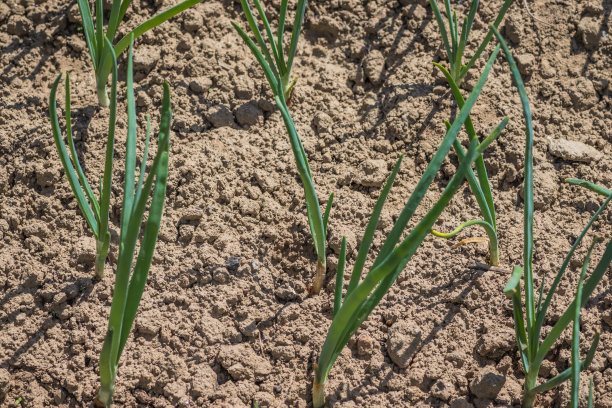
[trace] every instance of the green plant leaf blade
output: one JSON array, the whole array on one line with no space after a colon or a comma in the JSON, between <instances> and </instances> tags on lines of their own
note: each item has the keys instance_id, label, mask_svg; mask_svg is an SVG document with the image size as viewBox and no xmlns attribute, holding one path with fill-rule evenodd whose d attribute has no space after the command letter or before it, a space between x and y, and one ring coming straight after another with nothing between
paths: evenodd
<instances>
[{"instance_id":1,"label":"green plant leaf blade","mask_svg":"<svg viewBox=\"0 0 612 408\"><path fill-rule=\"evenodd\" d=\"M428 188L442 164L454 142L459 131L476 101L487 79L492 66L499 51L499 45L494 51L488 61L479 79L473 89L464 106L448 131L440 146L432 158L421 178L417 184L413 193L398 218L375 260L374 266L381 262L393 249L399 240L405 228L424 196Z\"/></svg>"},{"instance_id":2,"label":"green plant leaf blade","mask_svg":"<svg viewBox=\"0 0 612 408\"><path fill-rule=\"evenodd\" d=\"M533 248L533 215L534 211L533 190L533 145L534 141L532 116L527 94L522 79L515 61L504 40L497 30L495 24L491 24L490 28L497 38L499 43L504 51L509 66L522 104L524 118L526 125L525 135L524 174L524 187L523 191L524 213L523 265L525 277L525 317L529 339L529 344L530 360L533 356L532 354L537 348L538 337L536 331L535 299L533 287L533 274L532 270Z\"/></svg>"},{"instance_id":3,"label":"green plant leaf blade","mask_svg":"<svg viewBox=\"0 0 612 408\"><path fill-rule=\"evenodd\" d=\"M479 46L476 52L466 65L464 65L461 69L460 75L456 82L460 83L465 76L467 72L474 64L485 50L489 42L494 34L492 30L489 30L485 37ZM505 0L493 24L494 28L498 28L505 15L507 11L514 1L515 0Z\"/></svg>"},{"instance_id":4,"label":"green plant leaf blade","mask_svg":"<svg viewBox=\"0 0 612 408\"><path fill-rule=\"evenodd\" d=\"M485 220L491 224L497 230L495 210L492 193L483 157L481 156L476 159L475 165L478 178L478 184L472 179L475 178L472 169L468 174L468 181ZM440 64L433 63L440 70L446 78L454 98L460 110L465 102L458 85L450 73ZM471 116L468 116L465 123L466 132L470 141L475 139L478 140ZM459 142L455 142L454 146L460 160L464 154L461 146Z\"/></svg>"},{"instance_id":5,"label":"green plant leaf blade","mask_svg":"<svg viewBox=\"0 0 612 408\"><path fill-rule=\"evenodd\" d=\"M390 191L396 176L399 170L404 156L402 154L397 160L392 171L385 184L376 203L360 244L357 257L353 269L347 290L347 295L357 286L362 275L362 271L373 241L374 236L383 207L387 197Z\"/></svg>"},{"instance_id":6,"label":"green plant leaf blade","mask_svg":"<svg viewBox=\"0 0 612 408\"><path fill-rule=\"evenodd\" d=\"M523 269L519 266L514 266L514 268L510 278L503 291L506 296L511 297L518 291L520 290L520 282L523 275Z\"/></svg>"},{"instance_id":7,"label":"green plant leaf blade","mask_svg":"<svg viewBox=\"0 0 612 408\"><path fill-rule=\"evenodd\" d=\"M325 382L332 365L350 337L367 317L385 294L428 233L439 215L459 188L467 170L477 156L495 139L496 135L492 134L479 145L473 141L464 160L444 191L441 198L405 239L395 248L396 243L402 235L408 221L423 197L468 115L476 101L500 48L498 45L490 58L470 97L459 113L407 203L380 251L372 268L361 283L352 292L347 295L340 309L332 321L315 370L315 384L321 384Z\"/></svg>"},{"instance_id":8,"label":"green plant leaf blade","mask_svg":"<svg viewBox=\"0 0 612 408\"><path fill-rule=\"evenodd\" d=\"M93 66L96 67L98 63L98 59L96 53L98 46L96 42L96 36L94 32L94 28L92 15L88 0L77 0L78 9L82 20L86 43L89 51Z\"/></svg>"},{"instance_id":9,"label":"green plant leaf blade","mask_svg":"<svg viewBox=\"0 0 612 408\"><path fill-rule=\"evenodd\" d=\"M570 184L580 186L597 193L605 197L607 197L612 194L612 190L607 189L590 182L579 179L573 178L568 178L564 180Z\"/></svg>"},{"instance_id":10,"label":"green plant leaf blade","mask_svg":"<svg viewBox=\"0 0 612 408\"><path fill-rule=\"evenodd\" d=\"M279 54L271 28L264 10L259 0L254 0L259 15L262 21L267 34L272 51L273 56L279 71L282 72L284 65L283 61Z\"/></svg>"},{"instance_id":11,"label":"green plant leaf blade","mask_svg":"<svg viewBox=\"0 0 612 408\"><path fill-rule=\"evenodd\" d=\"M429 0L430 5L432 9L438 25L439 29L441 33L443 42L449 61L453 61L453 54L451 50L450 44L444 22L443 18L436 0Z\"/></svg>"},{"instance_id":12,"label":"green plant leaf blade","mask_svg":"<svg viewBox=\"0 0 612 408\"><path fill-rule=\"evenodd\" d=\"M275 96L277 104L289 135L290 142L300 177L304 190L307 210L310 227L319 261L325 262L325 232L319 203L311 176L307 158L304 151L302 144L281 92Z\"/></svg>"},{"instance_id":13,"label":"green plant leaf blade","mask_svg":"<svg viewBox=\"0 0 612 408\"><path fill-rule=\"evenodd\" d=\"M342 307L332 322L319 361L319 365L324 371L318 376L325 380L333 363L350 337L380 301L422 242L441 213L459 188L465 176L467 169L479 154L495 139L496 135L487 139L478 146L474 140L471 144L464 162L460 164L459 168L446 187L440 198L431 209L400 244L379 264L372 267L361 283L350 293L346 296ZM465 120L464 114L461 120Z\"/></svg>"},{"instance_id":14,"label":"green plant leaf blade","mask_svg":"<svg viewBox=\"0 0 612 408\"><path fill-rule=\"evenodd\" d=\"M113 166L113 161L116 120L117 100L117 87L118 73L116 57L112 48L110 41L106 38L104 38L112 59L112 77L110 103L110 109L105 162L104 175L102 181L102 185L100 197L100 216L101 224L100 228L101 234L108 235L109 212L110 210L110 200L112 184ZM108 245L108 236L106 243Z\"/></svg>"},{"instance_id":15,"label":"green plant leaf blade","mask_svg":"<svg viewBox=\"0 0 612 408\"><path fill-rule=\"evenodd\" d=\"M202 1L203 0L186 0L162 12L142 23L127 34L119 41L115 47L115 51L116 55L120 55L130 44L130 39L133 34L135 40L136 39L149 30L156 27L185 10Z\"/></svg>"},{"instance_id":16,"label":"green plant leaf blade","mask_svg":"<svg viewBox=\"0 0 612 408\"><path fill-rule=\"evenodd\" d=\"M79 182L79 179L71 162L69 156L66 146L63 140L57 114L56 99L57 88L62 75L59 74L52 87L49 102L49 112L51 121L53 137L64 169L73 193L74 193L80 210L86 220L94 235L97 237L99 228L96 218L92 209L89 205L85 194Z\"/></svg>"},{"instance_id":17,"label":"green plant leaf blade","mask_svg":"<svg viewBox=\"0 0 612 408\"><path fill-rule=\"evenodd\" d=\"M255 20L247 0L240 0L245 17L247 21L263 55L273 73L274 78L280 78L280 76L275 65L275 61L272 57Z\"/></svg>"},{"instance_id":18,"label":"green plant leaf blade","mask_svg":"<svg viewBox=\"0 0 612 408\"><path fill-rule=\"evenodd\" d=\"M78 176L79 182L87 197L97 221L100 225L100 206L92 190L82 169L75 146L72 134L71 117L70 78L68 71L66 74L65 89L65 104L66 126L66 138L74 167Z\"/></svg>"},{"instance_id":19,"label":"green plant leaf blade","mask_svg":"<svg viewBox=\"0 0 612 408\"><path fill-rule=\"evenodd\" d=\"M561 373L552 378L544 383L534 388L533 391L535 393L541 393L552 389L563 383L571 378L573 368L569 367ZM598 345L600 337L599 331L595 333L593 341L585 359L580 362L580 371L583 371L587 369L592 361Z\"/></svg>"},{"instance_id":20,"label":"green plant leaf blade","mask_svg":"<svg viewBox=\"0 0 612 408\"><path fill-rule=\"evenodd\" d=\"M127 116L128 115L125 160L125 170L124 193L121 221L121 236L127 231L133 211L135 192L135 185L136 144L137 132L135 100L133 85L133 37L128 53L126 82Z\"/></svg>"},{"instance_id":21,"label":"green plant leaf blade","mask_svg":"<svg viewBox=\"0 0 612 408\"><path fill-rule=\"evenodd\" d=\"M150 176L155 174L155 184L153 188L152 200L139 253L129 285L126 306L122 324L122 331L118 358L123 350L135 318L136 312L143 293L155 248L162 216L166 192L168 172L169 140L171 119L170 90L168 84L164 82L164 92L157 154L154 162L156 166L151 168ZM151 189L151 183L146 183L137 205L134 209L137 218L142 219L142 213Z\"/></svg>"},{"instance_id":22,"label":"green plant leaf blade","mask_svg":"<svg viewBox=\"0 0 612 408\"><path fill-rule=\"evenodd\" d=\"M328 224L329 218L331 211L334 197L334 193L332 192L327 202L323 220L323 229L327 235L328 228Z\"/></svg>"},{"instance_id":23,"label":"green plant leaf blade","mask_svg":"<svg viewBox=\"0 0 612 408\"><path fill-rule=\"evenodd\" d=\"M342 295L343 281L346 259L346 254L347 248L346 241L346 237L344 236L341 243L341 247L338 262L334 294L334 310L333 314L336 315L342 304Z\"/></svg>"},{"instance_id":24,"label":"green plant leaf blade","mask_svg":"<svg viewBox=\"0 0 612 408\"><path fill-rule=\"evenodd\" d=\"M304 16L306 8L306 0L298 0L295 17L293 25L290 47L287 60L286 69L286 74L290 73L292 68L294 59L297 52L297 47L299 40L301 29L303 24Z\"/></svg>"},{"instance_id":25,"label":"green plant leaf blade","mask_svg":"<svg viewBox=\"0 0 612 408\"><path fill-rule=\"evenodd\" d=\"M251 51L262 68L272 90L274 94L281 92L278 87L278 83L274 73L263 55L259 50L255 44L251 39L236 23L232 22L233 26Z\"/></svg>"},{"instance_id":26,"label":"green plant leaf blade","mask_svg":"<svg viewBox=\"0 0 612 408\"><path fill-rule=\"evenodd\" d=\"M587 302L597 285L601 280L610 266L612 259L612 239L607 245L603 255L592 274L586 281L583 286L581 303L578 306L575 300L568 306L562 316L556 322L548 335L543 340L534 359L535 363L539 364L543 359L564 330L574 318L575 310L576 307L582 307Z\"/></svg>"},{"instance_id":27,"label":"green plant leaf blade","mask_svg":"<svg viewBox=\"0 0 612 408\"><path fill-rule=\"evenodd\" d=\"M579 402L579 393L580 373L581 369L580 364L580 323L579 323L581 307L575 307L573 323L573 327L571 351L571 391L570 393L571 397L570 404L572 408L578 408ZM575 301L577 305L582 305L583 284L593 248L597 240L595 239L591 245L584 260L582 269L576 292Z\"/></svg>"}]
</instances>

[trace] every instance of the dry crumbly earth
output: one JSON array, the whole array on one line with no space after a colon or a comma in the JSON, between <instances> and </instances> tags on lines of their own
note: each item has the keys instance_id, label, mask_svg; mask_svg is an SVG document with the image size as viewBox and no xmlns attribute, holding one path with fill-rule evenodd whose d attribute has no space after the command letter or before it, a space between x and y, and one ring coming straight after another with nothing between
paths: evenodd
<instances>
[{"instance_id":1,"label":"dry crumbly earth","mask_svg":"<svg viewBox=\"0 0 612 408\"><path fill-rule=\"evenodd\" d=\"M148 111L157 125L163 81L171 83L174 114L167 202L153 265L132 336L121 359L115 398L116 406L201 407L309 407L313 366L331 321L333 281L340 238L346 234L350 252L348 274L373 205L394 162L402 152L406 156L375 234L374 255L444 135L443 120L457 113L443 78L430 63L443 58L440 37L426 0L329 0L309 2L294 72L299 78L291 109L310 161L319 197L325 202L331 191L337 194L330 223L328 283L320 297L307 294L316 260L308 229L302 190L284 127L259 67L229 23L242 20L240 4L232 0L208 1L200 4L137 40L135 63L140 124ZM93 281L94 240L78 210L53 143L47 111L51 83L59 73L71 71L73 113L78 152L91 182L102 172L107 111L96 106L93 76L75 1L11 0L0 4L0 406L91 407L98 382L98 360L112 297L126 122L122 84L111 221L114 235L106 277L100 282ZM519 407L523 377L514 338L510 301L501 293L509 273L473 268L488 257L485 243L451 248L452 242L429 237L336 362L328 382L329 407ZM537 284L557 269L568 249L603 199L561 181L571 175L612 187L612 53L610 0L527 0L531 11L541 22L532 19L520 0L512 6L502 27L524 75L535 119L536 236L535 267ZM522 262L522 168L524 137L521 109L503 56L499 58L472 116L481 137L508 114L513 119L485 156L497 205L502 270ZM593 376L596 407L612 407L612 295L609 270L581 316L583 356L597 328L602 331L599 349L582 385ZM436 225L446 231L479 213L466 183ZM581 246L544 323L546 333L572 298L581 262L587 250ZM550 378L569 366L569 330L543 364L541 378ZM481 3L467 52L470 56L502 2L498 0ZM457 158L451 153L414 219L423 216L456 170ZM125 31L175 0L136 0L128 12ZM568 403L569 383L539 397L538 407L562 407ZM605 243L612 237L610 211L606 211L592 229ZM589 145L581 155L549 140L564 139ZM466 95L484 64L481 60L463 86ZM279 0L267 6L272 21L278 17ZM468 1L454 5L464 15ZM595 250L594 261L604 252L601 244ZM485 235L479 229L460 237Z\"/></svg>"}]
</instances>

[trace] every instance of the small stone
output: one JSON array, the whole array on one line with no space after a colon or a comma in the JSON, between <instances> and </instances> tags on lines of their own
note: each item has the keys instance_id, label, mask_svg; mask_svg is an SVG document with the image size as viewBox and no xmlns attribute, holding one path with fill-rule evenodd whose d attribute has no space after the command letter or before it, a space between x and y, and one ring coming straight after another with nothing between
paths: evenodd
<instances>
[{"instance_id":1,"label":"small stone","mask_svg":"<svg viewBox=\"0 0 612 408\"><path fill-rule=\"evenodd\" d=\"M332 119L327 113L323 112L316 112L313 122L316 128L318 133L328 133L333 123Z\"/></svg>"},{"instance_id":2,"label":"small stone","mask_svg":"<svg viewBox=\"0 0 612 408\"><path fill-rule=\"evenodd\" d=\"M191 207L193 208L187 208L182 210L180 214L180 222L184 222L197 221L201 220L201 219L203 215L203 210L199 208L195 207Z\"/></svg>"},{"instance_id":3,"label":"small stone","mask_svg":"<svg viewBox=\"0 0 612 408\"><path fill-rule=\"evenodd\" d=\"M212 86L212 82L209 78L205 77L201 77L203 78L197 78L190 81L189 85L189 89L195 93L198 94L206 93Z\"/></svg>"},{"instance_id":4,"label":"small stone","mask_svg":"<svg viewBox=\"0 0 612 408\"><path fill-rule=\"evenodd\" d=\"M146 107L150 105L151 103L151 99L147 93L143 90L141 90L137 92L136 97L136 105L139 107Z\"/></svg>"},{"instance_id":5,"label":"small stone","mask_svg":"<svg viewBox=\"0 0 612 408\"><path fill-rule=\"evenodd\" d=\"M267 99L263 98L260 98L257 103L260 109L265 112L272 112L276 109L276 105Z\"/></svg>"},{"instance_id":6,"label":"small stone","mask_svg":"<svg viewBox=\"0 0 612 408\"><path fill-rule=\"evenodd\" d=\"M205 397L213 393L217 385L217 375L207 364L205 366L198 368L195 373L191 380L191 394L196 398Z\"/></svg>"},{"instance_id":7,"label":"small stone","mask_svg":"<svg viewBox=\"0 0 612 408\"><path fill-rule=\"evenodd\" d=\"M575 141L571 141L564 139L551 139L549 142L549 153L554 156L569 161L574 161L588 163L599 160L603 157L603 153L592 147L581 142Z\"/></svg>"},{"instance_id":8,"label":"small stone","mask_svg":"<svg viewBox=\"0 0 612 408\"><path fill-rule=\"evenodd\" d=\"M245 379L253 379L260 380L269 375L272 370L271 364L264 358L256 354L248 344L241 343L239 344L222 346L217 356L217 362L228 371L234 380Z\"/></svg>"},{"instance_id":9,"label":"small stone","mask_svg":"<svg viewBox=\"0 0 612 408\"><path fill-rule=\"evenodd\" d=\"M77 3L75 2L68 10L67 15L68 21L71 23L76 23L80 24L81 22L81 18Z\"/></svg>"},{"instance_id":10,"label":"small stone","mask_svg":"<svg viewBox=\"0 0 612 408\"><path fill-rule=\"evenodd\" d=\"M439 399L443 401L448 401L456 392L455 388L452 383L440 379L435 382L431 388L430 392L433 397Z\"/></svg>"},{"instance_id":11,"label":"small stone","mask_svg":"<svg viewBox=\"0 0 612 408\"><path fill-rule=\"evenodd\" d=\"M450 407L451 408L474 408L474 405L467 400L467 399L463 397L455 399L451 402Z\"/></svg>"},{"instance_id":12,"label":"small stone","mask_svg":"<svg viewBox=\"0 0 612 408\"><path fill-rule=\"evenodd\" d=\"M385 59L382 53L378 50L373 50L365 57L364 64L364 70L365 76L369 79L371 83L377 86L381 85L383 81L383 74L385 66Z\"/></svg>"},{"instance_id":13,"label":"small stone","mask_svg":"<svg viewBox=\"0 0 612 408\"><path fill-rule=\"evenodd\" d=\"M387 351L391 359L398 367L403 368L407 367L420 346L422 339L422 332L419 326L414 321L399 321L390 327L387 345Z\"/></svg>"},{"instance_id":14,"label":"small stone","mask_svg":"<svg viewBox=\"0 0 612 408\"><path fill-rule=\"evenodd\" d=\"M286 283L276 288L274 292L276 297L281 300L286 301L294 300L294 299L298 298L298 295L295 290L290 284Z\"/></svg>"},{"instance_id":15,"label":"small stone","mask_svg":"<svg viewBox=\"0 0 612 408\"><path fill-rule=\"evenodd\" d=\"M373 340L368 333L362 333L358 336L357 343L357 351L358 355L363 356L369 356L372 354L373 346Z\"/></svg>"},{"instance_id":16,"label":"small stone","mask_svg":"<svg viewBox=\"0 0 612 408\"><path fill-rule=\"evenodd\" d=\"M525 76L531 76L534 70L536 63L535 57L529 53L525 53L517 56L516 60L520 73Z\"/></svg>"},{"instance_id":17,"label":"small stone","mask_svg":"<svg viewBox=\"0 0 612 408\"><path fill-rule=\"evenodd\" d=\"M184 383L179 381L174 381L176 382L171 382L167 384L164 388L164 395L174 404L176 404L180 401L186 399L186 387Z\"/></svg>"},{"instance_id":18,"label":"small stone","mask_svg":"<svg viewBox=\"0 0 612 408\"><path fill-rule=\"evenodd\" d=\"M505 22L505 34L508 39L513 43L519 45L524 29L524 22L517 16L513 15L509 15Z\"/></svg>"},{"instance_id":19,"label":"small stone","mask_svg":"<svg viewBox=\"0 0 612 408\"><path fill-rule=\"evenodd\" d=\"M96 243L94 238L90 237L81 237L77 242L74 248L75 253L76 257L78 263L86 264L93 263L96 258Z\"/></svg>"},{"instance_id":20,"label":"small stone","mask_svg":"<svg viewBox=\"0 0 612 408\"><path fill-rule=\"evenodd\" d=\"M584 16L578 24L577 30L578 36L584 45L587 50L594 50L598 48L600 40L599 29L600 31L600 23L599 18L588 16Z\"/></svg>"},{"instance_id":21,"label":"small stone","mask_svg":"<svg viewBox=\"0 0 612 408\"><path fill-rule=\"evenodd\" d=\"M206 114L206 118L213 126L218 128L220 127L231 126L234 122L234 117L231 111L226 107L222 105L215 105L208 109Z\"/></svg>"},{"instance_id":22,"label":"small stone","mask_svg":"<svg viewBox=\"0 0 612 408\"><path fill-rule=\"evenodd\" d=\"M241 264L241 257L237 256L230 256L227 261L226 264L228 270L233 271L237 271Z\"/></svg>"},{"instance_id":23,"label":"small stone","mask_svg":"<svg viewBox=\"0 0 612 408\"><path fill-rule=\"evenodd\" d=\"M182 13L183 19L183 26L186 31L191 32L196 32L199 28L203 26L203 18L201 14L196 10L191 8Z\"/></svg>"},{"instance_id":24,"label":"small stone","mask_svg":"<svg viewBox=\"0 0 612 408\"><path fill-rule=\"evenodd\" d=\"M8 20L6 27L6 31L10 34L16 35L21 37L31 32L33 28L30 20L23 16L17 15L12 15Z\"/></svg>"},{"instance_id":25,"label":"small stone","mask_svg":"<svg viewBox=\"0 0 612 408\"><path fill-rule=\"evenodd\" d=\"M252 101L242 105L237 109L235 114L238 124L242 126L249 126L256 125L263 121L263 113L262 111L255 102Z\"/></svg>"},{"instance_id":26,"label":"small stone","mask_svg":"<svg viewBox=\"0 0 612 408\"><path fill-rule=\"evenodd\" d=\"M244 380L249 378L251 374L249 370L241 364L237 363L227 368L227 370L230 375L233 379L237 381Z\"/></svg>"},{"instance_id":27,"label":"small stone","mask_svg":"<svg viewBox=\"0 0 612 408\"><path fill-rule=\"evenodd\" d=\"M157 334L160 330L160 326L154 318L138 318L136 322L136 331L140 334L147 336L153 336Z\"/></svg>"},{"instance_id":28,"label":"small stone","mask_svg":"<svg viewBox=\"0 0 612 408\"><path fill-rule=\"evenodd\" d=\"M570 98L575 108L581 111L589 109L596 105L599 101L596 89L592 81L584 77L577 78L569 90Z\"/></svg>"},{"instance_id":29,"label":"small stone","mask_svg":"<svg viewBox=\"0 0 612 408\"><path fill-rule=\"evenodd\" d=\"M218 283L223 284L227 283L229 281L230 277L230 276L226 268L222 267L218 267L213 271L212 276L213 280Z\"/></svg>"},{"instance_id":30,"label":"small stone","mask_svg":"<svg viewBox=\"0 0 612 408\"><path fill-rule=\"evenodd\" d=\"M355 179L356 183L366 187L381 187L384 183L388 175L387 172L387 163L383 160L368 159L362 163Z\"/></svg>"},{"instance_id":31,"label":"small stone","mask_svg":"<svg viewBox=\"0 0 612 408\"><path fill-rule=\"evenodd\" d=\"M470 390L477 398L493 400L501 390L506 381L506 377L497 372L495 369L485 367L480 371L472 381L470 385Z\"/></svg>"}]
</instances>

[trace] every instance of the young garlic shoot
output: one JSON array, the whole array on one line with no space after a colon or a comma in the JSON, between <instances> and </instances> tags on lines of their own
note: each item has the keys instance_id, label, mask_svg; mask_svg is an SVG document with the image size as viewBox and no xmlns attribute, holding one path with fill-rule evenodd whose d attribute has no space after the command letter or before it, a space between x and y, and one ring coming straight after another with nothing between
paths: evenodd
<instances>
[{"instance_id":1,"label":"young garlic shoot","mask_svg":"<svg viewBox=\"0 0 612 408\"><path fill-rule=\"evenodd\" d=\"M484 85L499 50L497 45L472 93L454 121L402 211L380 250L370 270L362 280L362 273L384 203L399 169L403 157L399 158L376 203L364 234L344 297L342 299L342 286L346 257L346 240L342 242L337 274L334 304L334 315L317 363L314 367L314 376L312 394L314 408L321 408L325 402L325 387L329 373L334 362L351 337L365 320L387 292L427 235L433 225L460 187L473 162L499 135L508 122L508 118L504 119L492 133L481 143L475 140L470 142L470 146L454 175L446 187L440 198L407 236L404 240L400 240L409 221L421 202L477 99Z\"/></svg>"},{"instance_id":2,"label":"young garlic shoot","mask_svg":"<svg viewBox=\"0 0 612 408\"><path fill-rule=\"evenodd\" d=\"M59 123L56 104L56 95L61 76L60 72L52 87L49 102L50 116L54 141L71 188L76 198L80 210L86 220L96 239L95 273L97 278L101 279L104 275L104 268L110 245L110 233L108 228L110 199L112 180L113 154L116 117L116 96L117 68L115 55L110 41L106 40L104 47L111 57L112 67L111 105L107 137L107 141L104 174L99 189L99 200L95 195L86 177L79 161L72 133L70 91L70 82L69 73L66 72L65 91L66 138L68 145L68 150L62 135Z\"/></svg>"},{"instance_id":3,"label":"young garlic shoot","mask_svg":"<svg viewBox=\"0 0 612 408\"><path fill-rule=\"evenodd\" d=\"M105 45L105 38L113 43L121 23L132 0L113 0L109 19L105 33L103 25L103 0L95 0L95 26L89 0L76 0L82 20L86 42L94 69L96 81L96 89L99 105L105 107L109 106L110 101L107 92L107 81L112 68L113 56ZM158 26L164 22L190 7L203 0L185 0L180 3L162 12L147 20L123 36L113 47L115 56L119 56L129 46L131 37L137 38L149 30Z\"/></svg>"},{"instance_id":4,"label":"young garlic shoot","mask_svg":"<svg viewBox=\"0 0 612 408\"><path fill-rule=\"evenodd\" d=\"M305 192L306 206L309 225L317 256L317 263L315 271L315 276L312 286L312 292L317 295L323 286L326 270L326 244L327 224L333 200L333 192L328 200L325 211L322 215L318 197L316 193L307 157L289 110L289 101L297 79L291 80L291 71L303 22L306 5L306 0L299 0L293 25L293 29L287 59L285 55L283 45L283 36L288 6L288 0L282 0L276 38L274 36L264 10L259 0L254 0L259 16L264 26L269 42L269 47L264 40L247 0L241 0L243 11L258 45L233 21L232 24L240 36L252 52L262 69L269 84L286 127L302 184Z\"/></svg>"},{"instance_id":5,"label":"young garlic shoot","mask_svg":"<svg viewBox=\"0 0 612 408\"><path fill-rule=\"evenodd\" d=\"M443 0L447 17L448 31L436 0L428 0L435 16L450 66L450 70L437 63L433 63L444 75L449 85L452 94L459 108L463 106L465 101L459 87L466 73L479 57L485 49L493 35L493 30L489 31L479 46L476 52L466 65L462 65L463 57L479 4L479 0L472 0L468 14L464 19L460 32L456 13L451 10L450 0ZM495 266L499 264L499 252L496 217L493 197L483 157L479 156L476 160L475 165L477 177L470 168L467 175L467 181L480 209L483 220L471 220L463 223L450 233L444 233L432 230L433 235L444 238L451 238L457 235L465 228L474 225L480 225L485 231L488 237L490 258L489 262ZM478 139L472 119L469 116L464 125L470 141ZM513 0L506 0L496 17L494 25L497 27L501 22ZM465 154L461 143L457 140L453 146L460 160ZM445 122L448 128L449 123Z\"/></svg>"},{"instance_id":6,"label":"young garlic shoot","mask_svg":"<svg viewBox=\"0 0 612 408\"><path fill-rule=\"evenodd\" d=\"M101 385L98 395L98 402L107 407L111 407L119 361L132 327L145 286L156 244L164 205L168 172L169 145L171 114L169 85L165 82L162 103L160 127L156 154L147 174L146 167L150 134L147 128L144 152L140 167L138 180L135 179L136 167L136 143L137 131L132 66L132 42L129 47L127 73L127 105L128 125L126 143L124 195L122 205L120 239L115 283L109 319L109 323L100 356L100 377ZM151 200L142 238L139 240L148 200ZM138 255L134 263L136 248L140 240ZM113 97L111 107L116 103Z\"/></svg>"},{"instance_id":7,"label":"young garlic shoot","mask_svg":"<svg viewBox=\"0 0 612 408\"><path fill-rule=\"evenodd\" d=\"M447 30L442 15L438 6L437 0L428 0L432 9L440 31L450 66L449 72L455 83L459 86L462 82L469 69L471 68L485 50L493 36L493 31L489 30L485 37L473 55L466 64L463 64L463 56L476 14L480 0L472 0L468 14L463 21L460 32L456 13L451 10L450 0L444 0L445 12L448 25L448 32ZM505 0L493 24L494 28L498 28L504 17L507 11L512 4L514 0Z\"/></svg>"},{"instance_id":8,"label":"young garlic shoot","mask_svg":"<svg viewBox=\"0 0 612 408\"><path fill-rule=\"evenodd\" d=\"M568 380L572 380L572 406L577 407L579 373L588 368L594 356L599 340L599 330L595 333L593 341L583 361L578 356L579 313L612 263L612 239L607 245L603 255L588 279L584 281L592 246L584 262L575 298L541 342L540 337L546 314L554 295L575 251L595 221L612 199L612 195L609 190L577 179L567 180L572 184L580 185L608 197L591 218L570 249L545 296L544 284L540 288L540 294L536 300L532 264L534 243L533 234L533 214L534 210L533 193L533 126L529 103L526 91L515 61L502 37L495 27L491 26L506 56L522 105L526 128L526 135L524 169L524 230L523 267L516 265L510 279L504 290L505 294L512 299L517 343L525 374L523 401L523 408L534 408L537 394L550 390ZM538 385L538 374L543 360L564 331L573 320L572 366L554 377ZM521 279L524 285L524 296L521 290Z\"/></svg>"},{"instance_id":9,"label":"young garlic shoot","mask_svg":"<svg viewBox=\"0 0 612 408\"><path fill-rule=\"evenodd\" d=\"M298 41L303 23L306 6L306 0L298 0L287 57L285 57L284 40L285 23L288 9L288 0L281 0L280 12L276 38L274 35L260 0L253 0L267 35L270 47L266 44L249 5L248 0L241 0L242 8L250 28L259 46L259 51L255 44L250 38L235 22L231 23L256 57L262 68L275 96L281 92L288 104L291 99L291 93L297 81L297 77L291 80L291 71L297 50Z\"/></svg>"}]
</instances>

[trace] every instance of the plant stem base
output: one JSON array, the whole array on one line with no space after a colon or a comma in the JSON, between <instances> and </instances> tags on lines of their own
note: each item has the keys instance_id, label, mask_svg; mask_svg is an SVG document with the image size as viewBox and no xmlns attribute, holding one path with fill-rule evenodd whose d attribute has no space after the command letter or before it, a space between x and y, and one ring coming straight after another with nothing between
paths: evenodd
<instances>
[{"instance_id":1,"label":"plant stem base","mask_svg":"<svg viewBox=\"0 0 612 408\"><path fill-rule=\"evenodd\" d=\"M313 402L313 407L316 408L322 408L325 404L325 383L317 384L314 380L313 383L313 388L312 392Z\"/></svg>"},{"instance_id":2,"label":"plant stem base","mask_svg":"<svg viewBox=\"0 0 612 408\"><path fill-rule=\"evenodd\" d=\"M531 396L525 395L524 398L522 406L522 408L533 408L535 405L535 395Z\"/></svg>"},{"instance_id":3,"label":"plant stem base","mask_svg":"<svg viewBox=\"0 0 612 408\"><path fill-rule=\"evenodd\" d=\"M104 269L106 260L108 253L108 244L102 241L98 240L96 242L96 251L95 268L96 278L101 280L104 276Z\"/></svg>"},{"instance_id":4,"label":"plant stem base","mask_svg":"<svg viewBox=\"0 0 612 408\"><path fill-rule=\"evenodd\" d=\"M105 407L111 407L112 402L112 398L114 390L114 387L110 387L103 385L102 385L98 393L95 403L100 405L96 405L96 406Z\"/></svg>"},{"instance_id":5,"label":"plant stem base","mask_svg":"<svg viewBox=\"0 0 612 408\"><path fill-rule=\"evenodd\" d=\"M323 285L326 272L326 265L320 260L318 260L317 263L315 274L315 276L312 287L312 293L314 294L318 294L321 290Z\"/></svg>"},{"instance_id":6,"label":"plant stem base","mask_svg":"<svg viewBox=\"0 0 612 408\"><path fill-rule=\"evenodd\" d=\"M110 105L110 101L107 92L106 87L102 88L104 89L98 89L97 92L99 106L103 107L107 107Z\"/></svg>"}]
</instances>

